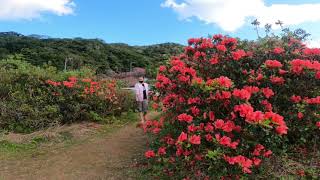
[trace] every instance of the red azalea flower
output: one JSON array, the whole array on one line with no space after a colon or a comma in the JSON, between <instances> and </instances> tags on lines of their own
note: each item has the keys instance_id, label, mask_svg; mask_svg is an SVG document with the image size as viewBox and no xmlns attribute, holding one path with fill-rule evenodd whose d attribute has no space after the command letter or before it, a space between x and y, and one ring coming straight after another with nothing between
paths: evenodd
<instances>
[{"instance_id":1,"label":"red azalea flower","mask_svg":"<svg viewBox=\"0 0 320 180\"><path fill-rule=\"evenodd\" d=\"M213 139L212 135L210 134L206 134L205 137L208 142L211 142Z\"/></svg>"},{"instance_id":2,"label":"red azalea flower","mask_svg":"<svg viewBox=\"0 0 320 180\"><path fill-rule=\"evenodd\" d=\"M215 128L219 129L223 129L222 128L224 125L224 121L220 119L219 119L216 121L215 121L214 125L215 123Z\"/></svg>"},{"instance_id":3,"label":"red azalea flower","mask_svg":"<svg viewBox=\"0 0 320 180\"><path fill-rule=\"evenodd\" d=\"M215 56L210 59L210 64L215 65L213 64L218 64L219 62L219 60L217 56Z\"/></svg>"},{"instance_id":4,"label":"red azalea flower","mask_svg":"<svg viewBox=\"0 0 320 180\"><path fill-rule=\"evenodd\" d=\"M233 83L232 83L231 79L228 79L230 78L223 76L218 77L220 78L216 78L211 82L218 82L219 85L226 88L230 88L231 87Z\"/></svg>"},{"instance_id":5,"label":"red azalea flower","mask_svg":"<svg viewBox=\"0 0 320 180\"><path fill-rule=\"evenodd\" d=\"M166 71L166 66L163 66L163 65L159 67L159 72L163 72Z\"/></svg>"},{"instance_id":6,"label":"red azalea flower","mask_svg":"<svg viewBox=\"0 0 320 180\"><path fill-rule=\"evenodd\" d=\"M244 50L238 50L234 52L232 52L233 61L234 60L238 61L239 60L243 57L247 55L246 54Z\"/></svg>"},{"instance_id":7,"label":"red azalea flower","mask_svg":"<svg viewBox=\"0 0 320 180\"><path fill-rule=\"evenodd\" d=\"M276 54L280 54L284 52L285 50L284 49L280 47L276 47L275 49L274 47L273 53Z\"/></svg>"},{"instance_id":8,"label":"red azalea flower","mask_svg":"<svg viewBox=\"0 0 320 180\"><path fill-rule=\"evenodd\" d=\"M201 144L201 139L200 135L192 135L189 140L190 143L193 144L197 145Z\"/></svg>"},{"instance_id":9,"label":"red azalea flower","mask_svg":"<svg viewBox=\"0 0 320 180\"><path fill-rule=\"evenodd\" d=\"M195 125L193 124L191 125L189 125L188 128L188 132L191 133L196 131L197 129Z\"/></svg>"},{"instance_id":10,"label":"red azalea flower","mask_svg":"<svg viewBox=\"0 0 320 180\"><path fill-rule=\"evenodd\" d=\"M298 119L302 119L304 117L303 113L299 112L298 113L297 115Z\"/></svg>"},{"instance_id":11,"label":"red azalea flower","mask_svg":"<svg viewBox=\"0 0 320 180\"><path fill-rule=\"evenodd\" d=\"M269 88L262 88L261 90L264 95L267 99L273 96L274 94L273 90Z\"/></svg>"},{"instance_id":12,"label":"red azalea flower","mask_svg":"<svg viewBox=\"0 0 320 180\"><path fill-rule=\"evenodd\" d=\"M155 157L155 154L153 150L149 150L145 152L145 157L147 158L151 158Z\"/></svg>"},{"instance_id":13,"label":"red azalea flower","mask_svg":"<svg viewBox=\"0 0 320 180\"><path fill-rule=\"evenodd\" d=\"M316 121L316 125L320 130L320 121L318 121L317 123Z\"/></svg>"},{"instance_id":14,"label":"red azalea flower","mask_svg":"<svg viewBox=\"0 0 320 180\"><path fill-rule=\"evenodd\" d=\"M293 95L294 96L291 96L290 100L294 103L298 103L302 100L301 96L297 96Z\"/></svg>"},{"instance_id":15,"label":"red azalea flower","mask_svg":"<svg viewBox=\"0 0 320 180\"><path fill-rule=\"evenodd\" d=\"M178 141L179 142L183 142L187 140L187 134L183 132L182 132L178 138L177 142Z\"/></svg>"},{"instance_id":16,"label":"red azalea flower","mask_svg":"<svg viewBox=\"0 0 320 180\"><path fill-rule=\"evenodd\" d=\"M317 71L315 75L315 78L319 80L320 80L320 71Z\"/></svg>"},{"instance_id":17,"label":"red azalea flower","mask_svg":"<svg viewBox=\"0 0 320 180\"><path fill-rule=\"evenodd\" d=\"M255 166L259 166L261 163L261 159L254 157L252 159L253 163Z\"/></svg>"},{"instance_id":18,"label":"red azalea flower","mask_svg":"<svg viewBox=\"0 0 320 180\"><path fill-rule=\"evenodd\" d=\"M160 147L158 150L158 155L165 155L166 153L166 148L164 147Z\"/></svg>"},{"instance_id":19,"label":"red azalea flower","mask_svg":"<svg viewBox=\"0 0 320 180\"><path fill-rule=\"evenodd\" d=\"M216 46L217 50L224 52L228 51L227 50L226 46L224 45L218 45Z\"/></svg>"},{"instance_id":20,"label":"red azalea flower","mask_svg":"<svg viewBox=\"0 0 320 180\"><path fill-rule=\"evenodd\" d=\"M240 99L247 100L249 100L251 96L251 94L248 90L244 89L234 89L232 95Z\"/></svg>"},{"instance_id":21,"label":"red azalea flower","mask_svg":"<svg viewBox=\"0 0 320 180\"><path fill-rule=\"evenodd\" d=\"M191 123L193 121L193 117L185 113L184 113L182 114L181 114L177 117L180 122L184 122L182 121L189 123Z\"/></svg>"},{"instance_id":22,"label":"red azalea flower","mask_svg":"<svg viewBox=\"0 0 320 180\"><path fill-rule=\"evenodd\" d=\"M277 84L280 85L284 84L285 81L284 78L280 77L272 76L271 75L270 80L273 84Z\"/></svg>"},{"instance_id":23,"label":"red azalea flower","mask_svg":"<svg viewBox=\"0 0 320 180\"><path fill-rule=\"evenodd\" d=\"M215 119L215 116L213 111L210 111L209 114L209 120L212 121Z\"/></svg>"},{"instance_id":24,"label":"red azalea flower","mask_svg":"<svg viewBox=\"0 0 320 180\"><path fill-rule=\"evenodd\" d=\"M269 68L281 68L283 66L279 61L275 60L266 60L265 63L266 67Z\"/></svg>"}]
</instances>

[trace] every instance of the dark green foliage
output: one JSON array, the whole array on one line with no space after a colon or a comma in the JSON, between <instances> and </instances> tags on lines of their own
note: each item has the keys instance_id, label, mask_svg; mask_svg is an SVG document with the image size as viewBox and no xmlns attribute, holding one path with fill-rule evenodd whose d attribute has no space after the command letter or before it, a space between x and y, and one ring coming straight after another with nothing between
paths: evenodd
<instances>
[{"instance_id":1,"label":"dark green foliage","mask_svg":"<svg viewBox=\"0 0 320 180\"><path fill-rule=\"evenodd\" d=\"M40 67L34 66L29 63L25 62L21 56L11 56L7 59L0 61L0 130L20 132L27 133L59 124L71 123L77 121L102 121L106 117L112 115L119 115L125 111L129 111L131 107L129 103L131 103L133 98L129 93L120 91L119 87L112 98L117 98L116 104L101 98L96 97L88 98L83 98L82 93L76 90L68 90L62 87L61 96L54 95L52 90L46 82L46 80L61 81L67 80L71 76L82 78L89 78L94 77L93 72L87 69L83 69L76 71L70 71L62 72L51 66ZM72 94L73 92L78 94Z\"/></svg>"},{"instance_id":2,"label":"dark green foliage","mask_svg":"<svg viewBox=\"0 0 320 180\"><path fill-rule=\"evenodd\" d=\"M28 62L34 65L40 65L49 64L61 70L65 69L65 62L68 70L73 69L78 69L84 66L89 66L96 70L97 73L106 73L111 70L117 72L130 71L130 67L141 67L153 70L173 55L180 54L183 50L183 46L178 44L168 43L149 46L130 46L126 44L107 44L103 41L99 39L84 39L80 38L68 39L56 39L34 35L30 36L26 36L12 32L7 33L0 33L0 59L5 59L8 55L17 54L22 54Z\"/></svg>"}]
</instances>

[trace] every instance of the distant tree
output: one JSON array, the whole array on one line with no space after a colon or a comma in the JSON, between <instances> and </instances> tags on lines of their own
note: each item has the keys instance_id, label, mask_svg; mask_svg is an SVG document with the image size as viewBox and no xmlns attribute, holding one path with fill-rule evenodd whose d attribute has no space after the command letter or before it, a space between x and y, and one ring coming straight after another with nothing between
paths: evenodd
<instances>
[{"instance_id":1,"label":"distant tree","mask_svg":"<svg viewBox=\"0 0 320 180\"><path fill-rule=\"evenodd\" d=\"M257 37L260 38L259 32L258 27L259 29L260 21L259 23L258 19L256 19L251 23L254 27L255 25L256 34L257 32Z\"/></svg>"}]
</instances>

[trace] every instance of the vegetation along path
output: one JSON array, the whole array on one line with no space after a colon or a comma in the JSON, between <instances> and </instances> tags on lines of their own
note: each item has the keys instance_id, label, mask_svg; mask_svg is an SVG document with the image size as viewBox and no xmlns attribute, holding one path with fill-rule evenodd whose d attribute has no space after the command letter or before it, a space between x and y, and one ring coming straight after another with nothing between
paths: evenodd
<instances>
[{"instance_id":1,"label":"vegetation along path","mask_svg":"<svg viewBox=\"0 0 320 180\"><path fill-rule=\"evenodd\" d=\"M60 179L78 179L144 179L141 174L142 173L137 167L137 161L142 159L146 143L146 138L140 128L136 128L135 123L130 122L111 132L92 136L88 138L80 143L76 143L69 146L64 146L60 147L56 144L46 148L48 150L43 153L33 153L29 156L23 156L19 158L15 157L10 158L6 157L1 157L0 162L0 179L10 180L25 179L51 179L55 180Z\"/></svg>"}]
</instances>

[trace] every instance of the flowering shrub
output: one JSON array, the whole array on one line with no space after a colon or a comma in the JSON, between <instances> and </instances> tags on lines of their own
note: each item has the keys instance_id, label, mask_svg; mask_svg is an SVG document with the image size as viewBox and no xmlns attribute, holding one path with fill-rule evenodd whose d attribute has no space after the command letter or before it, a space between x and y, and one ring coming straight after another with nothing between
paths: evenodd
<instances>
[{"instance_id":1,"label":"flowering shrub","mask_svg":"<svg viewBox=\"0 0 320 180\"><path fill-rule=\"evenodd\" d=\"M79 78L71 76L67 81L57 82L50 80L45 81L49 86L49 90L53 96L53 98L59 106L61 111L63 115L63 123L68 123L76 121L86 120L90 119L98 121L102 120L104 116L110 115L114 115L122 113L120 112L128 111L130 106L129 103L132 102L133 97L129 94L121 91L117 84L115 80L107 80L95 81L91 78Z\"/></svg>"},{"instance_id":2,"label":"flowering shrub","mask_svg":"<svg viewBox=\"0 0 320 180\"><path fill-rule=\"evenodd\" d=\"M152 98L157 102L152 106L163 112L160 120L150 120L144 125L144 130L152 135L153 140L146 154L154 170L161 174L188 179L192 178L209 179L215 178L236 179L244 175L258 172L258 168L263 161L288 146L311 142L319 140L319 134L320 72L320 49L308 49L299 41L287 36L280 38L266 38L256 42L248 42L220 35L216 35L211 38L196 38L190 39L184 53L177 57L173 57L169 65L160 67L157 78L156 87L161 96Z\"/></svg>"},{"instance_id":3,"label":"flowering shrub","mask_svg":"<svg viewBox=\"0 0 320 180\"><path fill-rule=\"evenodd\" d=\"M121 85L118 81L100 81L96 82L89 78L83 77L93 77L93 73L89 70L84 70L64 72L59 72L54 68L49 66L40 68L24 62L22 57L18 56L12 56L5 60L0 60L0 131L12 131L24 133L28 133L55 125L65 123L70 123L75 121L88 120L100 121L111 118L103 118L109 115L117 115L124 111L128 111L131 107L133 97L127 92L120 90Z\"/></svg>"}]
</instances>

